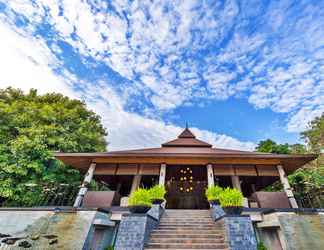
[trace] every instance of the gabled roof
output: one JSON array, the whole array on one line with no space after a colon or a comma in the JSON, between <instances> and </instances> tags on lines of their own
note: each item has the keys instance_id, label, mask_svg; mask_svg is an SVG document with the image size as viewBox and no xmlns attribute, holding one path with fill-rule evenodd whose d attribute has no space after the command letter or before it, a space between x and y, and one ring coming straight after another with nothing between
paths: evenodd
<instances>
[{"instance_id":1,"label":"gabled roof","mask_svg":"<svg viewBox=\"0 0 324 250\"><path fill-rule=\"evenodd\" d=\"M151 163L174 162L179 161L183 163L192 164L199 162L206 163L212 163L227 162L230 164L246 164L254 162L258 162L258 164L282 164L287 172L288 173L298 168L317 157L316 155L290 155L263 153L247 151L213 148L212 145L206 142L196 139L195 135L187 128L176 139L162 144L161 147L155 148L149 148L130 150L105 152L85 153L54 153L55 157L61 160L67 164L79 169L86 169L92 161L127 163L125 162L140 163L144 162Z\"/></svg>"},{"instance_id":2,"label":"gabled roof","mask_svg":"<svg viewBox=\"0 0 324 250\"><path fill-rule=\"evenodd\" d=\"M176 139L162 144L162 147L204 147L211 148L212 146L212 145L206 142L196 139L195 135L187 128L177 137L179 138Z\"/></svg>"}]
</instances>

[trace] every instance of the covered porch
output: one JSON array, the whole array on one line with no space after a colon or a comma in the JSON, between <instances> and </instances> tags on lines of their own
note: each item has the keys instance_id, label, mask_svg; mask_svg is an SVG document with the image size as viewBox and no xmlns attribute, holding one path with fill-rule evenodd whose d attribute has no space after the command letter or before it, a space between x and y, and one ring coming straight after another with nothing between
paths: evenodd
<instances>
[{"instance_id":1,"label":"covered porch","mask_svg":"<svg viewBox=\"0 0 324 250\"><path fill-rule=\"evenodd\" d=\"M187 127L175 140L162 144L160 148L155 148L98 153L55 153L56 158L86 174L74 204L75 207L86 206L102 207L117 206L127 206L128 196L139 187L144 187L148 188L156 184L164 185L167 190L167 200L166 207L171 208L208 208L204 193L207 187L216 184L222 187L234 187L240 190L245 198L244 206L255 208L297 208L298 206L288 182L287 175L293 172L308 162L316 158L316 155L283 155L214 148L209 144L197 139ZM88 186L93 178L107 186L112 191L100 192L88 192ZM260 192L264 188L279 180L282 185L282 192Z\"/></svg>"},{"instance_id":2,"label":"covered porch","mask_svg":"<svg viewBox=\"0 0 324 250\"><path fill-rule=\"evenodd\" d=\"M258 164L254 165L246 164L208 164L204 165L198 164L169 164L163 163L159 164L137 163L98 163L92 162L89 168L85 174L85 178L75 202L74 206L92 207L127 206L127 200L129 195L139 187L149 188L156 184L160 184L165 186L167 190L167 208L175 208L202 209L208 207L204 192L208 185L218 185L222 187L234 187L242 191L245 198L245 207L260 208L296 208L298 206L288 182L284 167L281 165L271 165ZM112 191L94 191L88 190L88 184L93 178L104 185ZM283 187L282 192L263 192L260 190L277 181L280 181Z\"/></svg>"}]
</instances>

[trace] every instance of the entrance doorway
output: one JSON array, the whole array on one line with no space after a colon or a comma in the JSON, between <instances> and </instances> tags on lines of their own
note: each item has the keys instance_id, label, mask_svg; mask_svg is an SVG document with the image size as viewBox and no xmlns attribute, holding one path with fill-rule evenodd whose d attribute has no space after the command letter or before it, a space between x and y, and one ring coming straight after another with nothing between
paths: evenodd
<instances>
[{"instance_id":1,"label":"entrance doorway","mask_svg":"<svg viewBox=\"0 0 324 250\"><path fill-rule=\"evenodd\" d=\"M205 209L209 207L207 200L205 197L205 190L207 187L207 171L206 166L190 166L168 165L167 168L166 173L167 205L166 203L167 208L178 209Z\"/></svg>"}]
</instances>

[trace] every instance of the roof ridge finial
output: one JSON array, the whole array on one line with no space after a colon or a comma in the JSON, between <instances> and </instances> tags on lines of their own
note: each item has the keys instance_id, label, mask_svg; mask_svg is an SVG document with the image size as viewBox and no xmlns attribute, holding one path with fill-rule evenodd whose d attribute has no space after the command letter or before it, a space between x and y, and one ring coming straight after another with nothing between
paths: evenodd
<instances>
[{"instance_id":1,"label":"roof ridge finial","mask_svg":"<svg viewBox=\"0 0 324 250\"><path fill-rule=\"evenodd\" d=\"M184 128L188 129L189 127L188 126L188 122L186 120L186 127Z\"/></svg>"}]
</instances>

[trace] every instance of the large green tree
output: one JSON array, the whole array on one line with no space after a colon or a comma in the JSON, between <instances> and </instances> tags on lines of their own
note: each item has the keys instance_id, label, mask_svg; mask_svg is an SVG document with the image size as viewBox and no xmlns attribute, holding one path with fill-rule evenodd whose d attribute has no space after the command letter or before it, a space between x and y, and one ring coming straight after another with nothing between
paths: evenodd
<instances>
[{"instance_id":1,"label":"large green tree","mask_svg":"<svg viewBox=\"0 0 324 250\"><path fill-rule=\"evenodd\" d=\"M320 150L324 150L324 112L321 116L317 117L312 121L310 122L307 130L301 133L301 137L307 142L312 152L319 153L322 151Z\"/></svg>"},{"instance_id":2,"label":"large green tree","mask_svg":"<svg viewBox=\"0 0 324 250\"><path fill-rule=\"evenodd\" d=\"M84 102L77 100L72 100L60 94L53 94L38 95L36 90L31 90L26 95L19 89L8 88L0 90L0 204L22 206L30 206L40 204L48 195L50 190L57 192L59 186L68 186L72 183L79 183L80 177L78 172L65 166L53 157L53 151L70 152L87 152L104 151L106 147L106 132L101 123L100 117L93 112L88 110Z\"/></svg>"},{"instance_id":3,"label":"large green tree","mask_svg":"<svg viewBox=\"0 0 324 250\"><path fill-rule=\"evenodd\" d=\"M299 199L304 201L304 206L320 207L324 207L324 162L323 158L324 138L324 113L309 123L308 129L301 133L301 138L305 140L307 147L301 144L279 144L269 139L259 142L256 150L260 152L264 152L286 154L294 154L315 153L319 154L318 158L314 161L305 165L305 166L288 176L290 183L294 189L296 195ZM269 190L276 190L280 185L275 184L274 186L266 188Z\"/></svg>"},{"instance_id":4,"label":"large green tree","mask_svg":"<svg viewBox=\"0 0 324 250\"><path fill-rule=\"evenodd\" d=\"M293 153L298 154L302 154L306 152L306 149L304 145L300 144L295 144L289 145L288 143L282 144L278 144L274 141L270 139L268 139L259 142L257 148L256 146L256 151L261 152L271 153L284 154L289 154Z\"/></svg>"}]
</instances>

